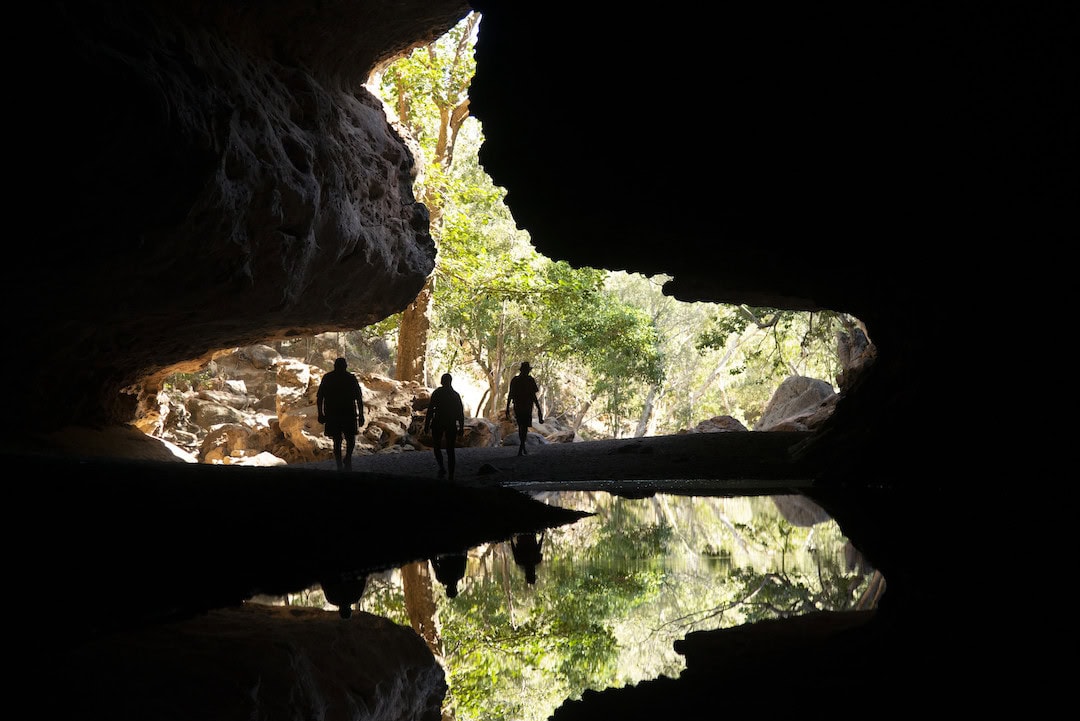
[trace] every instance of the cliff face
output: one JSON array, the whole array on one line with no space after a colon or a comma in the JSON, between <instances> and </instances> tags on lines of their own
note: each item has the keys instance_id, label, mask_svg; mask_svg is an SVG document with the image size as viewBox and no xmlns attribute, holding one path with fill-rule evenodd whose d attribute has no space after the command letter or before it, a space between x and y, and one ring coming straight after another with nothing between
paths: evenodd
<instances>
[{"instance_id":1,"label":"cliff face","mask_svg":"<svg viewBox=\"0 0 1080 721\"><path fill-rule=\"evenodd\" d=\"M21 390L32 424L43 430L71 424L125 423L133 419L143 387L169 372L204 362L213 351L250 341L368 325L403 309L415 296L435 264L426 208L413 198L414 159L362 82L371 68L388 54L444 32L467 12L463 3L397 3L393 14L380 3L323 3L316 13L303 4L260 4L106 3L45 3L32 10L31 26L47 29L47 65L38 66L27 90L28 127L20 141L30 179L23 208L34 220L32 235L12 245L4 291L27 305L29 341L42 354ZM52 401L33 400L45 387Z\"/></svg>"}]
</instances>

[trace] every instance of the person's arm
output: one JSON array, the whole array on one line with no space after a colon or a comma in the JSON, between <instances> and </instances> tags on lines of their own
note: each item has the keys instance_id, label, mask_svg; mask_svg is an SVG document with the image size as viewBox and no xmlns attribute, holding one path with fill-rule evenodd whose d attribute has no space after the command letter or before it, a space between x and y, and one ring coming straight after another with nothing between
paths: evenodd
<instances>
[{"instance_id":1,"label":"person's arm","mask_svg":"<svg viewBox=\"0 0 1080 721\"><path fill-rule=\"evenodd\" d=\"M319 423L325 424L326 420L325 415L325 397L321 383L317 395L317 411L318 415L317 418Z\"/></svg>"},{"instance_id":2,"label":"person's arm","mask_svg":"<svg viewBox=\"0 0 1080 721\"><path fill-rule=\"evenodd\" d=\"M433 394L429 400L429 404L426 410L423 430L425 433L430 431L431 423L436 405L435 395Z\"/></svg>"},{"instance_id":3,"label":"person's arm","mask_svg":"<svg viewBox=\"0 0 1080 721\"><path fill-rule=\"evenodd\" d=\"M507 394L505 415L509 419L510 416L511 400L513 392L515 378L511 378Z\"/></svg>"},{"instance_id":4,"label":"person's arm","mask_svg":"<svg viewBox=\"0 0 1080 721\"><path fill-rule=\"evenodd\" d=\"M539 391L538 386L534 383L534 392L533 400L538 412L538 424L544 424L543 413L539 399Z\"/></svg>"}]
</instances>

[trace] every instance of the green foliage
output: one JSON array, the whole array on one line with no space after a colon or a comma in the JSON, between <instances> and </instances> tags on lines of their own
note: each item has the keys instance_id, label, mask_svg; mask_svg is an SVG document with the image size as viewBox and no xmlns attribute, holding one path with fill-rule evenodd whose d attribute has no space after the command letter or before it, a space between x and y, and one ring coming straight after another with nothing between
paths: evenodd
<instances>
[{"instance_id":1,"label":"green foliage","mask_svg":"<svg viewBox=\"0 0 1080 721\"><path fill-rule=\"evenodd\" d=\"M779 380L797 374L827 379L834 377L840 370L836 353L836 333L851 327L854 320L834 311L800 312L761 307L735 306L722 306L710 319L697 338L695 345L701 352L726 348L731 342L743 346L744 362L731 368L728 372L734 375L753 370Z\"/></svg>"},{"instance_id":2,"label":"green foliage","mask_svg":"<svg viewBox=\"0 0 1080 721\"><path fill-rule=\"evenodd\" d=\"M469 85L475 72L473 49L478 19L475 15L470 15L433 43L416 49L387 67L380 78L380 93L399 120L419 143L429 159L435 159L440 130L446 130L441 116L467 101Z\"/></svg>"},{"instance_id":3,"label":"green foliage","mask_svg":"<svg viewBox=\"0 0 1080 721\"><path fill-rule=\"evenodd\" d=\"M641 310L622 302L604 289L607 272L589 268L574 268L563 262L553 262L535 253L525 232L518 230L504 201L504 190L496 188L476 164L476 152L460 153L448 177L446 203L442 213L440 249L434 289L433 334L439 367L458 367L464 363L473 364L492 385L491 396L497 399L514 359L535 358L540 369L548 356L573 365L572 374L594 377L594 392L603 392L604 382L655 382L663 373L656 331ZM461 148L471 148L480 140L478 124L468 122L462 131ZM540 378L542 385L559 386L552 377Z\"/></svg>"},{"instance_id":4,"label":"green foliage","mask_svg":"<svg viewBox=\"0 0 1080 721\"><path fill-rule=\"evenodd\" d=\"M833 382L840 371L836 332L853 330L856 319L831 311L804 313L757 307L678 302L662 293L663 275L654 278L569 265L540 256L505 204L506 189L495 186L477 160L484 133L478 120L467 116L467 94L474 67L472 50L479 19L474 13L429 47L417 49L387 67L377 82L385 101L420 146L418 194L431 210L433 236L438 244L427 368L450 369L488 386L487 403L476 414L496 417L516 361L531 359L547 416L570 422L585 437L619 437L639 430L651 435L676 433L715 416L730 416L752 429L779 383L794 373ZM337 355L345 356L354 370L390 373L401 313L366 328L277 342L280 352L328 370ZM166 380L166 390L197 388L215 381L213 369L177 375Z\"/></svg>"},{"instance_id":5,"label":"green foliage","mask_svg":"<svg viewBox=\"0 0 1080 721\"><path fill-rule=\"evenodd\" d=\"M717 415L730 415L752 428L776 387L789 375L799 374L832 381L839 371L835 333L855 321L836 312L800 313L767 308L679 303L661 293L662 278L650 279L554 262L536 253L526 232L518 228L505 202L505 190L494 185L477 161L484 134L477 119L466 117L468 87L475 67L472 50L480 18L473 14L429 47L419 48L386 68L379 84L383 97L421 147L418 194L431 210L433 236L438 244L427 366L471 375L488 386L487 405L478 412L493 418L498 412L515 362L531 358L548 415L575 418L587 409L595 425L603 424L609 437L636 431L645 412L651 433L674 433Z\"/></svg>"},{"instance_id":6,"label":"green foliage","mask_svg":"<svg viewBox=\"0 0 1080 721\"><path fill-rule=\"evenodd\" d=\"M536 587L525 586L521 572L504 575L497 555L488 576L468 579L463 594L441 607L451 690L458 719L543 719L566 698L577 698L586 690L635 683L662 674L679 675L681 660L672 650L673 641L692 631L728 627L752 621L824 610L851 609L868 578L847 569L843 553L844 537L831 520L812 527L795 527L785 520L770 498L694 498L663 496L636 501L595 494L562 493L547 500L562 506L594 511L597 516L548 532Z\"/></svg>"},{"instance_id":7,"label":"green foliage","mask_svg":"<svg viewBox=\"0 0 1080 721\"><path fill-rule=\"evenodd\" d=\"M403 626L411 626L405 605L403 588L395 581L393 574L380 574L369 578L363 595L358 605L358 609L372 614L381 616Z\"/></svg>"},{"instance_id":8,"label":"green foliage","mask_svg":"<svg viewBox=\"0 0 1080 721\"><path fill-rule=\"evenodd\" d=\"M189 389L196 389L207 387L215 377L214 371L208 368L196 372L190 373L177 373L173 374L166 379L163 384L163 388L167 391L179 391Z\"/></svg>"},{"instance_id":9,"label":"green foliage","mask_svg":"<svg viewBox=\"0 0 1080 721\"><path fill-rule=\"evenodd\" d=\"M592 511L595 516L547 531L536 586L529 586L511 558L508 541L473 550L473 563L456 599L436 594L449 684L448 707L460 721L487 720L541 721L568 698L579 698L584 691L636 683L661 675L678 676L683 662L672 643L688 633L825 610L852 610L869 577L846 567L844 535L832 520L808 528L789 524L770 497L715 498L662 495L640 500L623 499L600 493L560 493L546 500L560 506ZM373 574L357 607L408 627L402 588L395 574ZM325 607L325 597L316 589L293 598L293 602Z\"/></svg>"}]
</instances>

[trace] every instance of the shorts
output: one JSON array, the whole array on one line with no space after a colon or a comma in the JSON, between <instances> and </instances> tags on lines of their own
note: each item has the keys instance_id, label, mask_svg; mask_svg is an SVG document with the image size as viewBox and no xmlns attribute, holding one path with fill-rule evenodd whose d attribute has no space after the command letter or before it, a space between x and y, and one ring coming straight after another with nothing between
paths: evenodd
<instances>
[{"instance_id":1,"label":"shorts","mask_svg":"<svg viewBox=\"0 0 1080 721\"><path fill-rule=\"evenodd\" d=\"M431 431L433 441L436 447L441 446L448 448L452 448L456 446L457 425L450 426L432 426Z\"/></svg>"},{"instance_id":2,"label":"shorts","mask_svg":"<svg viewBox=\"0 0 1080 721\"><path fill-rule=\"evenodd\" d=\"M332 438L339 436L356 436L358 433L358 425L356 417L346 417L342 418L328 418L324 426L324 434Z\"/></svg>"}]
</instances>

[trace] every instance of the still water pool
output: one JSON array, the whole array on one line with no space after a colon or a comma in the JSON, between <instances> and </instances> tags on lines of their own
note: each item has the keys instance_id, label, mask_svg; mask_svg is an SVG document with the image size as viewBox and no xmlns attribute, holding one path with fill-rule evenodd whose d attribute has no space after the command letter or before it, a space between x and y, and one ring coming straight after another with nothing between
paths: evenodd
<instances>
[{"instance_id":1,"label":"still water pool","mask_svg":"<svg viewBox=\"0 0 1080 721\"><path fill-rule=\"evenodd\" d=\"M427 593L434 602L436 637L429 643L444 662L450 689L446 707L458 719L547 719L564 700L578 698L586 690L619 687L662 676L677 677L684 667L672 644L688 633L825 610L853 610L873 607L885 584L843 535L837 524L809 499L799 495L732 497L663 495L632 500L600 491L532 493L542 502L595 514L567 525L461 550L459 580L441 583L435 574L452 559L429 559ZM369 575L355 608L409 625L400 568ZM335 608L318 587L289 602Z\"/></svg>"}]
</instances>

